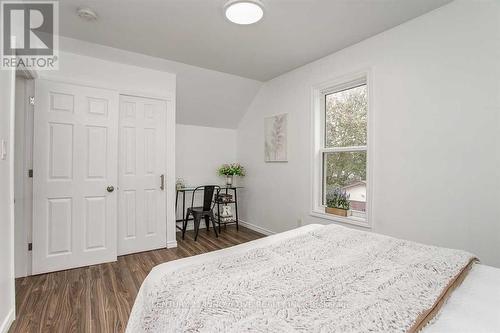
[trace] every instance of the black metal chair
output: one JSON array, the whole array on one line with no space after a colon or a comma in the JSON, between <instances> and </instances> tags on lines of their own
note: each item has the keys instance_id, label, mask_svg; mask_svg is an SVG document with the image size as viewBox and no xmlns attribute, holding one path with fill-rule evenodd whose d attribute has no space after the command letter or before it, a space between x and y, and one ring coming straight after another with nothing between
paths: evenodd
<instances>
[{"instance_id":1,"label":"black metal chair","mask_svg":"<svg viewBox=\"0 0 500 333\"><path fill-rule=\"evenodd\" d=\"M209 230L210 219L212 220L212 224L216 237L218 236L215 223L215 219L213 211L215 205L214 194L217 196L221 190L220 186L214 185L205 185L196 187L192 194L192 198L191 207L186 210L186 216L183 222L182 238L183 240L187 227L187 223L190 215L193 215L194 225L194 230L195 234L194 239L196 241L198 235L200 222L203 217L205 220L207 230ZM197 191L201 191L203 189L203 207L194 207L194 201Z\"/></svg>"}]
</instances>

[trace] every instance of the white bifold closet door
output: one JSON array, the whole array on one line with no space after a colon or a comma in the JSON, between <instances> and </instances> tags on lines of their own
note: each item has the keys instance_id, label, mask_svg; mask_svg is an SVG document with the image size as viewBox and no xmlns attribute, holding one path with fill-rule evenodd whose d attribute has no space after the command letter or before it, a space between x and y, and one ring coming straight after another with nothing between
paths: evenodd
<instances>
[{"instance_id":1,"label":"white bifold closet door","mask_svg":"<svg viewBox=\"0 0 500 333\"><path fill-rule=\"evenodd\" d=\"M112 261L116 260L117 250L117 193L110 186L117 187L118 155L118 92L43 80L36 80L34 123L34 145L33 166L34 170L33 193L33 274L41 273Z\"/></svg>"},{"instance_id":2,"label":"white bifold closet door","mask_svg":"<svg viewBox=\"0 0 500 333\"><path fill-rule=\"evenodd\" d=\"M166 194L163 183L166 166L166 118L167 106L165 101L131 96L121 95L120 100L120 122L119 129L120 133L119 154L119 192L118 253L120 255L166 247Z\"/></svg>"}]
</instances>

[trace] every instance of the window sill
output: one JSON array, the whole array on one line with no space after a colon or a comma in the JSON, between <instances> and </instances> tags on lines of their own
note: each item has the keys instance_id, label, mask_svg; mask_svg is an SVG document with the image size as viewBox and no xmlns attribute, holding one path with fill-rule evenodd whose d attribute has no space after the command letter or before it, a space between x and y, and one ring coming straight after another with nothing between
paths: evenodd
<instances>
[{"instance_id":1,"label":"window sill","mask_svg":"<svg viewBox=\"0 0 500 333\"><path fill-rule=\"evenodd\" d=\"M371 229L371 226L367 220L363 218L355 217L352 216L348 217L335 216L335 215L325 213L324 211L318 210L312 210L310 214L312 216L336 222L341 223L352 225L365 228Z\"/></svg>"}]
</instances>

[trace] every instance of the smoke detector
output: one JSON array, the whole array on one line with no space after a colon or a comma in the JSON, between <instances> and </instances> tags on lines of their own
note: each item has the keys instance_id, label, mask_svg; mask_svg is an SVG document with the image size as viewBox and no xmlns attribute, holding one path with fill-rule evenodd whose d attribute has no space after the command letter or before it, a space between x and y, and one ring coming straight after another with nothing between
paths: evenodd
<instances>
[{"instance_id":1,"label":"smoke detector","mask_svg":"<svg viewBox=\"0 0 500 333\"><path fill-rule=\"evenodd\" d=\"M86 21L96 21L98 17L96 13L96 12L89 8L85 7L86 8L79 8L77 11L77 15L82 19Z\"/></svg>"}]
</instances>

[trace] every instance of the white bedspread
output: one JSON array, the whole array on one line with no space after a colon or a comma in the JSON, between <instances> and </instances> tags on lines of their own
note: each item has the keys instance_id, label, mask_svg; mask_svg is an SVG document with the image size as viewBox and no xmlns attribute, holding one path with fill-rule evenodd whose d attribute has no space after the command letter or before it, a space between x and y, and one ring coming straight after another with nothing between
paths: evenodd
<instances>
[{"instance_id":1,"label":"white bedspread","mask_svg":"<svg viewBox=\"0 0 500 333\"><path fill-rule=\"evenodd\" d=\"M472 256L466 252L432 247L369 233L363 233L336 226L309 225L301 228L230 248L159 265L152 270L141 287L129 320L127 332L215 331L364 331L406 331L411 327L418 314L431 307L450 279L455 276ZM444 324L443 319L454 315L443 311L442 315L425 329L443 332L454 327ZM493 326L483 326L486 330Z\"/></svg>"}]
</instances>

